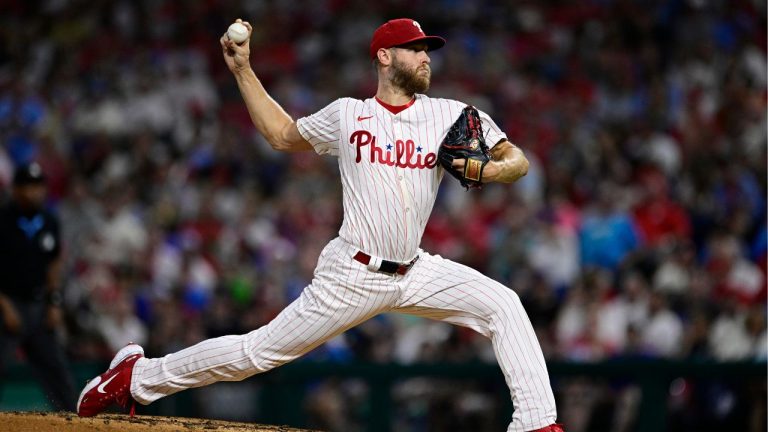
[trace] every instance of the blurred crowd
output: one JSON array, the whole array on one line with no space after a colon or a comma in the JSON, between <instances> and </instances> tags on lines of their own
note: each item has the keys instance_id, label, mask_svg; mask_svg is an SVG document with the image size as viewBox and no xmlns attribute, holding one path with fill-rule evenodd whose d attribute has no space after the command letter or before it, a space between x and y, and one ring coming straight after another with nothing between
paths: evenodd
<instances>
[{"instance_id":1,"label":"blurred crowd","mask_svg":"<svg viewBox=\"0 0 768 432\"><path fill-rule=\"evenodd\" d=\"M210 337L250 331L268 322L309 283L320 248L337 233L342 215L337 160L310 154L278 154L254 131L234 81L223 63L218 39L236 16L252 22L251 64L272 95L295 118L309 114L340 96L371 97L375 92L375 72L365 53L373 30L386 19L411 15L428 33L445 36L447 47L431 54L434 81L429 95L455 98L487 110L531 160L529 175L513 186L490 185L479 192L466 193L450 178L445 180L422 243L424 249L470 265L513 288L523 300L548 359L591 361L614 358L651 358L736 360L766 358L766 4L758 0L684 0L490 1L450 0L198 1L10 0L0 3L0 192L6 192L15 166L35 160L43 166L49 180L49 205L61 218L65 248L65 304L68 324L62 333L73 360L106 359L129 340L144 344L149 355L162 355ZM352 330L311 353L309 358L385 362L494 361L490 343L468 330L403 316L385 315Z\"/></svg>"}]
</instances>

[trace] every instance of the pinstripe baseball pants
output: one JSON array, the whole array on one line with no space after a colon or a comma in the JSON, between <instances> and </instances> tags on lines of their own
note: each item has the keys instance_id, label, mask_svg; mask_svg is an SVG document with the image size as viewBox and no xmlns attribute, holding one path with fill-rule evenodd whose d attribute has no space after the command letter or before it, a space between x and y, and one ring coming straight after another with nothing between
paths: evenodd
<instances>
[{"instance_id":1,"label":"pinstripe baseball pants","mask_svg":"<svg viewBox=\"0 0 768 432\"><path fill-rule=\"evenodd\" d=\"M207 340L162 358L138 360L132 374L131 394L139 403L148 404L160 398L188 388L198 387L220 381L239 381L294 360L332 338L380 313L395 312L416 315L470 328L491 339L495 353L509 387L515 409L508 432L530 431L555 423L556 410L544 359L531 324L517 296L512 290L466 266L420 251L420 258L405 276L394 276L368 270L366 266L352 259L358 249L337 237L322 250L312 283L269 324L247 334L227 336Z\"/></svg>"}]
</instances>

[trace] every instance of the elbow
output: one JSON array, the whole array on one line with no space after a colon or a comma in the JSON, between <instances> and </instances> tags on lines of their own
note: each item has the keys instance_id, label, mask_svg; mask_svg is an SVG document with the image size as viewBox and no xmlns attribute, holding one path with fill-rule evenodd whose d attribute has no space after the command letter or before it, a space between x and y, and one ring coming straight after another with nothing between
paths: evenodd
<instances>
[{"instance_id":1,"label":"elbow","mask_svg":"<svg viewBox=\"0 0 768 432\"><path fill-rule=\"evenodd\" d=\"M311 145L302 141L296 142L286 139L269 139L268 141L271 147L275 150L281 152L298 152L312 150Z\"/></svg>"},{"instance_id":2,"label":"elbow","mask_svg":"<svg viewBox=\"0 0 768 432\"><path fill-rule=\"evenodd\" d=\"M265 137L274 150L282 152L295 152L309 149L307 147L311 148L308 143L304 145L304 141L295 126L295 123L290 123L268 135Z\"/></svg>"},{"instance_id":3,"label":"elbow","mask_svg":"<svg viewBox=\"0 0 768 432\"><path fill-rule=\"evenodd\" d=\"M291 143L283 129L266 135L265 136L266 140L274 150L282 152L286 152L290 151L291 147Z\"/></svg>"},{"instance_id":4,"label":"elbow","mask_svg":"<svg viewBox=\"0 0 768 432\"><path fill-rule=\"evenodd\" d=\"M288 152L290 148L290 146L286 141L279 139L275 137L271 137L273 138L268 139L268 141L270 145L274 150L282 152Z\"/></svg>"},{"instance_id":5,"label":"elbow","mask_svg":"<svg viewBox=\"0 0 768 432\"><path fill-rule=\"evenodd\" d=\"M521 162L520 165L520 173L519 177L523 177L524 176L528 173L529 167L529 162L527 158L523 157Z\"/></svg>"}]
</instances>

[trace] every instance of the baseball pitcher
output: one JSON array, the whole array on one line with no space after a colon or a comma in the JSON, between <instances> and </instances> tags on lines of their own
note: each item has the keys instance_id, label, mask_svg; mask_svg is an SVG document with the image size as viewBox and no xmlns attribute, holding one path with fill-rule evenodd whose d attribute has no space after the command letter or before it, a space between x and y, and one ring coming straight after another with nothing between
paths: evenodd
<instances>
[{"instance_id":1,"label":"baseball pitcher","mask_svg":"<svg viewBox=\"0 0 768 432\"><path fill-rule=\"evenodd\" d=\"M373 34L369 53L377 68L378 86L375 96L364 100L341 97L312 115L294 121L266 91L249 65L249 40L237 45L225 35L220 40L225 62L233 74L255 127L278 152L312 151L337 158L343 190L344 219L338 235L321 251L311 284L270 323L247 334L213 338L161 358L145 358L141 346L129 345L118 352L107 371L89 382L82 391L77 408L80 416L94 416L113 404L134 408L134 401L146 405L172 393L221 381L238 381L290 362L339 334L385 311L410 314L471 328L490 339L507 382L515 410L508 431L563 432L556 423L556 409L544 358L531 324L516 293L475 270L418 248L445 170L468 188L491 182L511 183L525 175L529 165L522 151L511 143L487 114L457 101L427 97L431 74L429 53L444 46L444 38L426 35L416 20L396 18L381 25ZM251 24L237 20L247 27L250 37Z\"/></svg>"}]
</instances>

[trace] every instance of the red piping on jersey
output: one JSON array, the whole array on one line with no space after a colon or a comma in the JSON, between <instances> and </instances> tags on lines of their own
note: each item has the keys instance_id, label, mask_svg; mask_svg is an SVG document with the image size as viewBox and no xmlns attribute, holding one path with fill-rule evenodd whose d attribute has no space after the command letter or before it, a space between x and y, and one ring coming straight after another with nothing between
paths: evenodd
<instances>
[{"instance_id":1,"label":"red piping on jersey","mask_svg":"<svg viewBox=\"0 0 768 432\"><path fill-rule=\"evenodd\" d=\"M382 106L393 114L397 114L403 111L411 106L415 103L416 99L415 97L406 104L397 106L388 104L384 102L375 96L375 100Z\"/></svg>"}]
</instances>

